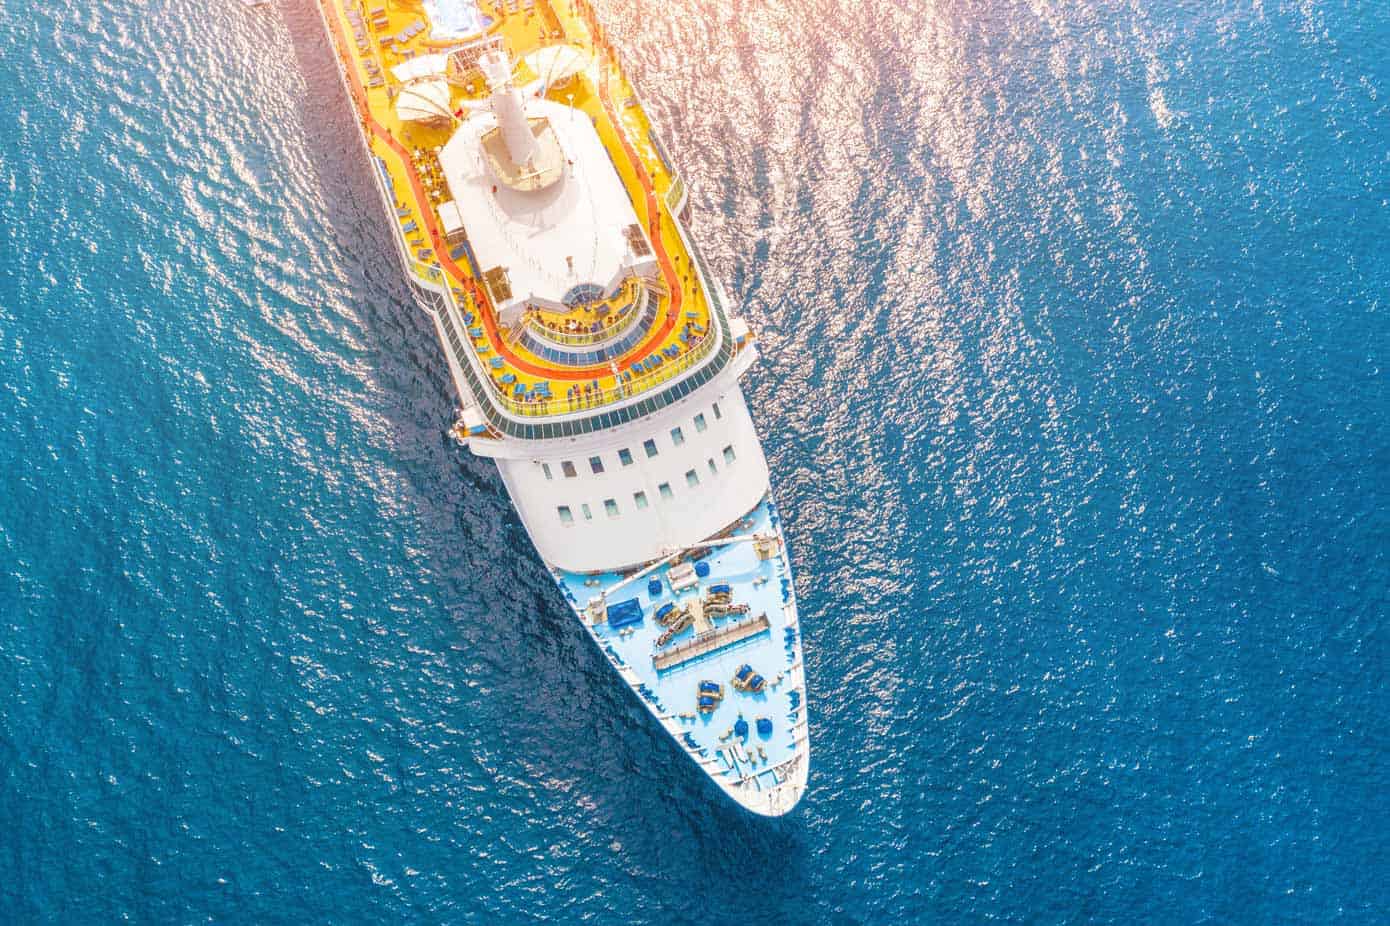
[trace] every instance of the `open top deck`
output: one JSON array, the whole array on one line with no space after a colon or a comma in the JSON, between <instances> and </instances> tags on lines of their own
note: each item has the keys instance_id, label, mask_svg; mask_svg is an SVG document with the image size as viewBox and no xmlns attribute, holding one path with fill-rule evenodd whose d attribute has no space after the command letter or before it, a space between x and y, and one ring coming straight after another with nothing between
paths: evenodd
<instances>
[{"instance_id":1,"label":"open top deck","mask_svg":"<svg viewBox=\"0 0 1390 926\"><path fill-rule=\"evenodd\" d=\"M733 335L680 218L686 195L587 3L538 0L324 0L325 11L383 188L398 219L398 242L413 280L442 294L452 315L445 333L472 372L474 398L515 417L568 416L631 402L744 345L746 330ZM508 89L522 100L536 130L537 169L509 172L497 161L506 127L490 121L498 84L488 79L489 54L501 53L511 68ZM591 242L578 232L591 225L597 238ZM561 150L568 163L558 167L554 151ZM491 430L479 419L474 436Z\"/></svg>"},{"instance_id":2,"label":"open top deck","mask_svg":"<svg viewBox=\"0 0 1390 926\"><path fill-rule=\"evenodd\" d=\"M754 812L773 815L792 807L804 788L809 765L804 673L795 594L776 507L766 498L725 536L676 559L662 561L628 575L555 572L556 580L611 664L687 752L730 795ZM601 598L602 612L591 604Z\"/></svg>"}]
</instances>

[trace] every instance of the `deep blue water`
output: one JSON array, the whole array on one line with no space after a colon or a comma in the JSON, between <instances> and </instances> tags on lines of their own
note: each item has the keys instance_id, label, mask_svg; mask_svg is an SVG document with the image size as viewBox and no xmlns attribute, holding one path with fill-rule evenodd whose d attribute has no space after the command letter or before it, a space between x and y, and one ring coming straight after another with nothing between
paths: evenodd
<instances>
[{"instance_id":1,"label":"deep blue water","mask_svg":"<svg viewBox=\"0 0 1390 926\"><path fill-rule=\"evenodd\" d=\"M246 14L239 2L0 0L0 203L0 922L832 923L1007 922L1384 922L1390 910L1390 643L1390 18L1382 2L688 0L607 5L644 94L697 192L697 233L761 336L764 359L747 380L795 552L812 694L813 786L796 814L772 823L744 817L679 756L592 651L538 563L491 467L446 440L455 402L431 328L407 300L319 21L307 0Z\"/></svg>"}]
</instances>

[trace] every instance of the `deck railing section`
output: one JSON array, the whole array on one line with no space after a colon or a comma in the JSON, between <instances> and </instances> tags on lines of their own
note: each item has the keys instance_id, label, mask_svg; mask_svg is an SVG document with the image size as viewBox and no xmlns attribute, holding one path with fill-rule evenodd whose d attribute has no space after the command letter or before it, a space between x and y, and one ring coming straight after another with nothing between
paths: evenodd
<instances>
[{"instance_id":1,"label":"deck railing section","mask_svg":"<svg viewBox=\"0 0 1390 926\"><path fill-rule=\"evenodd\" d=\"M647 301L652 296L639 284L632 287L631 297L623 296L627 301L613 323L597 330L568 332L551 329L533 319L528 322L528 328L538 337L556 344L571 346L585 346L599 344L614 338L626 328L640 309L645 307Z\"/></svg>"}]
</instances>

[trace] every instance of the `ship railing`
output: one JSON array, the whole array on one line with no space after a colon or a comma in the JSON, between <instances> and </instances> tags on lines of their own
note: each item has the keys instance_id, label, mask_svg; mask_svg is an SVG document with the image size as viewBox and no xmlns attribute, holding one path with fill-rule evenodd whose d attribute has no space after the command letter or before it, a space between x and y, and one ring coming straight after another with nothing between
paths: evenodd
<instances>
[{"instance_id":1,"label":"ship railing","mask_svg":"<svg viewBox=\"0 0 1390 926\"><path fill-rule=\"evenodd\" d=\"M670 380L699 362L711 353L719 339L710 330L674 359L663 357L663 362L655 369L609 387L581 391L576 395L556 395L522 400L503 391L505 387L489 376L488 380L495 398L511 414L528 417L540 417L570 414L587 410L596 409L638 396ZM583 386L583 382L575 381L574 385Z\"/></svg>"},{"instance_id":2,"label":"ship railing","mask_svg":"<svg viewBox=\"0 0 1390 926\"><path fill-rule=\"evenodd\" d=\"M723 317L715 316L710 330L679 357L667 360L659 368L626 381L621 387L581 394L575 399L553 396L525 401L504 392L469 337L460 328L464 314L461 304L472 304L469 297L455 292L451 287L421 288L441 325L458 366L490 425L501 433L523 439L549 439L575 436L614 427L651 413L693 392L724 369L735 349Z\"/></svg>"},{"instance_id":3,"label":"ship railing","mask_svg":"<svg viewBox=\"0 0 1390 926\"><path fill-rule=\"evenodd\" d=\"M553 343L568 346L586 346L600 344L613 338L623 331L646 303L642 297L647 291L640 283L630 285L633 290L631 297L624 293L617 301L631 298L626 304L625 309L611 324L594 331L559 331L546 327L533 319L528 324L529 329L539 337Z\"/></svg>"}]
</instances>

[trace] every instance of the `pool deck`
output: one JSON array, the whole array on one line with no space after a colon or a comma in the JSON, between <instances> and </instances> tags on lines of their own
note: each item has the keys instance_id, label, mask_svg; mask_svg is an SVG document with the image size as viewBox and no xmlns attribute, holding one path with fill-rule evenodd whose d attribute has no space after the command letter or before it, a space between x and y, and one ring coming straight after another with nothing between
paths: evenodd
<instances>
[{"instance_id":1,"label":"pool deck","mask_svg":"<svg viewBox=\"0 0 1390 926\"><path fill-rule=\"evenodd\" d=\"M766 497L734 530L736 537L776 537L776 554L761 560L751 538L712 548L704 560L710 572L692 588L677 594L672 591L669 562L627 581L617 573L587 575L551 570L559 586L603 654L678 744L730 795L753 812L772 816L789 810L803 792L810 764L800 629L790 567L775 505ZM748 605L747 615L698 619L658 652L663 655L686 646L692 655L660 669L655 642L663 629L653 614L668 601L678 608L701 602L712 585L731 585L733 605ZM642 621L615 631L606 620L593 624L589 604L602 594L609 607L635 598L642 610ZM723 698L711 714L697 711L698 686L704 680L723 686ZM745 663L766 680L766 688L758 694L737 690L731 680ZM765 736L756 732L759 717L772 721L772 732ZM748 725L747 737L738 737L733 730L740 716ZM648 585L658 580L661 591L653 596ZM708 629L697 639L696 634L702 621Z\"/></svg>"}]
</instances>

